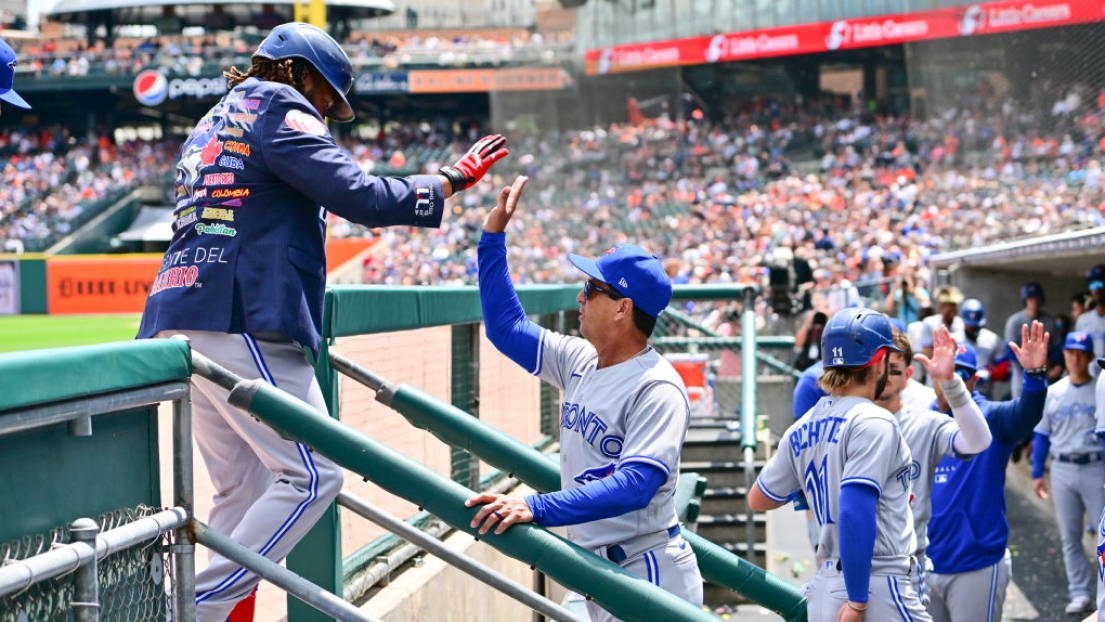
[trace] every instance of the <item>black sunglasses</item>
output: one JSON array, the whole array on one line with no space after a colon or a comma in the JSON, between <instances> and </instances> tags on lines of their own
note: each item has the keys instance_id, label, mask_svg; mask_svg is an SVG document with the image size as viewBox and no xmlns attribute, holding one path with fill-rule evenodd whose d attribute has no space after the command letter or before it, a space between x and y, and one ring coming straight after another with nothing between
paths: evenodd
<instances>
[{"instance_id":1,"label":"black sunglasses","mask_svg":"<svg viewBox=\"0 0 1105 622\"><path fill-rule=\"evenodd\" d=\"M593 292L601 292L615 301L626 297L612 288L600 284L592 280L587 280L584 285L583 292L585 299L590 299Z\"/></svg>"},{"instance_id":2,"label":"black sunglasses","mask_svg":"<svg viewBox=\"0 0 1105 622\"><path fill-rule=\"evenodd\" d=\"M975 375L975 373L967 369L960 368L955 370L955 374L959 376L964 382L969 382Z\"/></svg>"}]
</instances>

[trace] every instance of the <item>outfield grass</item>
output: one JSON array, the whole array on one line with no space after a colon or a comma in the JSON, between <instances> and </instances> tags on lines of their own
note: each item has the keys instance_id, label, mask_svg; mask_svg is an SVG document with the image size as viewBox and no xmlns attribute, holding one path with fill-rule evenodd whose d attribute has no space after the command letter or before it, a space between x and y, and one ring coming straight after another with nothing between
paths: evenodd
<instances>
[{"instance_id":1,"label":"outfield grass","mask_svg":"<svg viewBox=\"0 0 1105 622\"><path fill-rule=\"evenodd\" d=\"M34 315L0 316L0 352L8 352L35 349L97 344L107 342L133 340L139 327L140 314L111 314L107 315Z\"/></svg>"}]
</instances>

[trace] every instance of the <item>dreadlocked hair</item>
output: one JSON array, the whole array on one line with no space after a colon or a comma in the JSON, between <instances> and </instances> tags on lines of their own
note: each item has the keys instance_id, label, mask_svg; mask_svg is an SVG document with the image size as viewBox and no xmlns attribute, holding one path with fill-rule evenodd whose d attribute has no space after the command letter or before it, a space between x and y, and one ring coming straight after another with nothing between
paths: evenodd
<instances>
[{"instance_id":1,"label":"dreadlocked hair","mask_svg":"<svg viewBox=\"0 0 1105 622\"><path fill-rule=\"evenodd\" d=\"M228 88L233 88L249 77L253 77L261 80L275 82L289 85L301 92L304 88L306 77L310 67L310 63L298 58L291 58L276 60L260 57L254 57L248 72L244 73L233 66L222 74L228 80Z\"/></svg>"}]
</instances>

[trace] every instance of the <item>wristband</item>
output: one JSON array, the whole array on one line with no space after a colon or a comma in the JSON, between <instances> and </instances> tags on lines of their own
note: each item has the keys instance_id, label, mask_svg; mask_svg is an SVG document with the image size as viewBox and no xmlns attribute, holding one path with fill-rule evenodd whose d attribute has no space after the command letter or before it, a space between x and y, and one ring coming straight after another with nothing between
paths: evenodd
<instances>
[{"instance_id":1,"label":"wristband","mask_svg":"<svg viewBox=\"0 0 1105 622\"><path fill-rule=\"evenodd\" d=\"M865 612L868 607L865 603L862 608L855 605L850 601L845 602L849 608L855 611L860 612Z\"/></svg>"},{"instance_id":2,"label":"wristband","mask_svg":"<svg viewBox=\"0 0 1105 622\"><path fill-rule=\"evenodd\" d=\"M1046 364L1037 368L1027 369L1025 371L1026 375L1038 376L1042 376L1046 375L1048 369Z\"/></svg>"},{"instance_id":3,"label":"wristband","mask_svg":"<svg viewBox=\"0 0 1105 622\"><path fill-rule=\"evenodd\" d=\"M967 389L963 380L958 375L953 375L950 380L940 380L938 383L945 396L946 401L954 409L965 405L972 400L971 394Z\"/></svg>"}]
</instances>

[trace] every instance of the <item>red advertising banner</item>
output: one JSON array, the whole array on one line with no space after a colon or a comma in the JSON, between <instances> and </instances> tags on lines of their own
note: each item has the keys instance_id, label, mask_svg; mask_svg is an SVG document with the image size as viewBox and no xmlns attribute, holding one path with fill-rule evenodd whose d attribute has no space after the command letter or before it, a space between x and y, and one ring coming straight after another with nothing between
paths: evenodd
<instances>
[{"instance_id":1,"label":"red advertising banner","mask_svg":"<svg viewBox=\"0 0 1105 622\"><path fill-rule=\"evenodd\" d=\"M1105 20L1105 0L1059 0L1036 2L1022 0L1013 2L992 2L920 12L813 23L766 29L617 46L588 50L585 55L586 74L593 75L684 65L754 59L870 47L925 40L989 34L1068 25Z\"/></svg>"}]
</instances>

